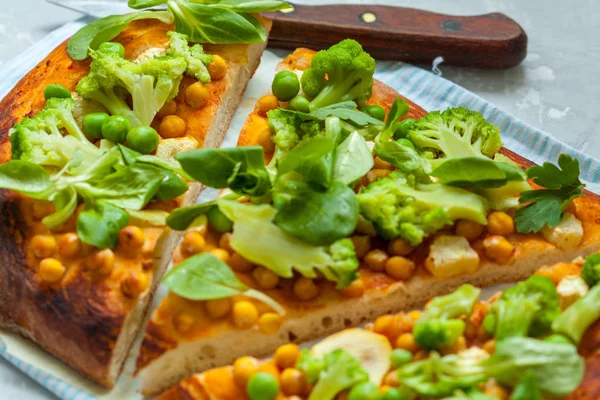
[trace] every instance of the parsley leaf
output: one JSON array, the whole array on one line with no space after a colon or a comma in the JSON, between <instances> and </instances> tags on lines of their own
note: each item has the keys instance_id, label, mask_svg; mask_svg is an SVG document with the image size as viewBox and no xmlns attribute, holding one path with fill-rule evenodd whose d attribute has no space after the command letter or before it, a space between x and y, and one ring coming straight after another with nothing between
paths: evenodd
<instances>
[{"instance_id":1,"label":"parsley leaf","mask_svg":"<svg viewBox=\"0 0 600 400\"><path fill-rule=\"evenodd\" d=\"M535 166L528 169L527 174L535 183L547 189L531 190L522 192L519 200L519 204L530 204L516 211L515 221L518 233L539 232L544 226L555 227L560 223L563 211L574 198L582 196L585 185L579 180L579 161L566 154L561 154L558 161L558 167L550 163L545 163L541 166Z\"/></svg>"}]
</instances>

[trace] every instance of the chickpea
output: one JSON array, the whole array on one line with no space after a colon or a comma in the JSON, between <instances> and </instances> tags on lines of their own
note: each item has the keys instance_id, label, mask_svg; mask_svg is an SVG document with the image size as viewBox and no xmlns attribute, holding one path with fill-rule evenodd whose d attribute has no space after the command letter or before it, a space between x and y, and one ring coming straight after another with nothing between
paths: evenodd
<instances>
[{"instance_id":1,"label":"chickpea","mask_svg":"<svg viewBox=\"0 0 600 400\"><path fill-rule=\"evenodd\" d=\"M507 390L494 381L489 381L485 386L483 393L488 396L495 398L499 400L509 400L509 394Z\"/></svg>"},{"instance_id":2,"label":"chickpea","mask_svg":"<svg viewBox=\"0 0 600 400\"><path fill-rule=\"evenodd\" d=\"M200 82L196 82L189 86L188 86L185 92L185 101L187 105L194 109L199 109L205 106L208 102L210 95L208 90L204 84Z\"/></svg>"},{"instance_id":3,"label":"chickpea","mask_svg":"<svg viewBox=\"0 0 600 400\"><path fill-rule=\"evenodd\" d=\"M351 238L355 248L356 255L359 259L364 257L369 251L371 247L370 237L365 235L356 235Z\"/></svg>"},{"instance_id":4,"label":"chickpea","mask_svg":"<svg viewBox=\"0 0 600 400\"><path fill-rule=\"evenodd\" d=\"M232 307L230 298L219 299L207 300L205 303L205 307L207 312L211 318L215 319L219 319L225 317L230 311Z\"/></svg>"},{"instance_id":5,"label":"chickpea","mask_svg":"<svg viewBox=\"0 0 600 400\"><path fill-rule=\"evenodd\" d=\"M62 279L66 270L64 265L59 261L53 258L45 258L40 262L39 269L39 274L42 279L47 282L56 282Z\"/></svg>"},{"instance_id":6,"label":"chickpea","mask_svg":"<svg viewBox=\"0 0 600 400\"><path fill-rule=\"evenodd\" d=\"M281 369L290 368L294 367L300 356L300 351L299 347L295 344L286 344L279 347L275 352L273 359L276 365Z\"/></svg>"},{"instance_id":7,"label":"chickpea","mask_svg":"<svg viewBox=\"0 0 600 400\"><path fill-rule=\"evenodd\" d=\"M260 98L257 103L256 108L256 112L262 115L266 115L268 111L275 109L279 107L279 101L276 96L272 95L267 95Z\"/></svg>"},{"instance_id":8,"label":"chickpea","mask_svg":"<svg viewBox=\"0 0 600 400\"><path fill-rule=\"evenodd\" d=\"M406 280L411 276L415 269L415 264L410 260L404 257L398 256L393 256L386 261L385 266L385 270L387 274L396 279L401 280Z\"/></svg>"},{"instance_id":9,"label":"chickpea","mask_svg":"<svg viewBox=\"0 0 600 400\"><path fill-rule=\"evenodd\" d=\"M386 385L392 387L398 387L400 384L398 377L398 373L397 370L392 370L385 375L383 382Z\"/></svg>"},{"instance_id":10,"label":"chickpea","mask_svg":"<svg viewBox=\"0 0 600 400\"><path fill-rule=\"evenodd\" d=\"M144 273L140 273L135 271L129 271L125 278L121 282L121 289L125 296L131 298L135 298L140 294L147 288L148 284L148 279Z\"/></svg>"},{"instance_id":11,"label":"chickpea","mask_svg":"<svg viewBox=\"0 0 600 400\"><path fill-rule=\"evenodd\" d=\"M194 323L194 317L186 312L182 312L176 316L173 321L174 326L177 332L183 334L189 331L192 327Z\"/></svg>"},{"instance_id":12,"label":"chickpea","mask_svg":"<svg viewBox=\"0 0 600 400\"><path fill-rule=\"evenodd\" d=\"M299 277L294 284L293 291L296 297L301 300L309 300L313 299L317 297L319 293L319 288L313 280L308 278L303 277Z\"/></svg>"},{"instance_id":13,"label":"chickpea","mask_svg":"<svg viewBox=\"0 0 600 400\"><path fill-rule=\"evenodd\" d=\"M467 348L466 342L466 338L464 336L460 336L454 344L449 346L445 346L441 349L442 354L446 355L449 354L455 354Z\"/></svg>"},{"instance_id":14,"label":"chickpea","mask_svg":"<svg viewBox=\"0 0 600 400\"><path fill-rule=\"evenodd\" d=\"M380 272L384 270L387 261L389 257L385 251L379 249L375 249L368 252L365 257L364 261L369 268L374 271Z\"/></svg>"},{"instance_id":15,"label":"chickpea","mask_svg":"<svg viewBox=\"0 0 600 400\"><path fill-rule=\"evenodd\" d=\"M162 119L170 115L175 115L177 110L177 104L174 100L164 104L157 114L158 118Z\"/></svg>"},{"instance_id":16,"label":"chickpea","mask_svg":"<svg viewBox=\"0 0 600 400\"><path fill-rule=\"evenodd\" d=\"M492 354L495 352L496 342L496 340L495 339L491 339L489 340L488 340L483 344L482 349L486 351L487 353Z\"/></svg>"},{"instance_id":17,"label":"chickpea","mask_svg":"<svg viewBox=\"0 0 600 400\"><path fill-rule=\"evenodd\" d=\"M233 377L236 384L240 387L245 389L250 378L259 372L259 368L260 366L259 362L256 358L247 356L236 359L233 365Z\"/></svg>"},{"instance_id":18,"label":"chickpea","mask_svg":"<svg viewBox=\"0 0 600 400\"><path fill-rule=\"evenodd\" d=\"M373 332L381 334L386 335L386 333L390 328L392 325L394 321L394 316L392 315L384 315L379 317L375 320L375 322L373 328Z\"/></svg>"},{"instance_id":19,"label":"chickpea","mask_svg":"<svg viewBox=\"0 0 600 400\"><path fill-rule=\"evenodd\" d=\"M269 154L273 154L275 150L275 144L272 137L272 133L267 122L266 118L259 117L261 121L260 123L262 126L261 128L253 129L253 132L255 132L255 136L256 144L264 148L264 153Z\"/></svg>"},{"instance_id":20,"label":"chickpea","mask_svg":"<svg viewBox=\"0 0 600 400\"><path fill-rule=\"evenodd\" d=\"M486 255L491 259L501 264L508 262L515 250L514 246L503 236L493 235L489 236L483 240L483 246L485 250Z\"/></svg>"},{"instance_id":21,"label":"chickpea","mask_svg":"<svg viewBox=\"0 0 600 400\"><path fill-rule=\"evenodd\" d=\"M187 256L195 255L201 252L205 249L206 245L205 239L198 231L192 231L185 234L181 246L182 253Z\"/></svg>"},{"instance_id":22,"label":"chickpea","mask_svg":"<svg viewBox=\"0 0 600 400\"><path fill-rule=\"evenodd\" d=\"M253 270L252 274L255 280L259 286L263 289L273 289L278 285L279 281L279 277L272 271L268 269L261 266L259 266Z\"/></svg>"},{"instance_id":23,"label":"chickpea","mask_svg":"<svg viewBox=\"0 0 600 400\"><path fill-rule=\"evenodd\" d=\"M233 321L234 325L238 328L244 329L248 329L256 324L259 318L257 309L255 305L248 301L239 301L234 304L233 309Z\"/></svg>"},{"instance_id":24,"label":"chickpea","mask_svg":"<svg viewBox=\"0 0 600 400\"><path fill-rule=\"evenodd\" d=\"M470 241L474 240L481 236L484 230L484 226L475 222L467 220L460 220L456 225L456 235L465 237L465 238Z\"/></svg>"},{"instance_id":25,"label":"chickpea","mask_svg":"<svg viewBox=\"0 0 600 400\"><path fill-rule=\"evenodd\" d=\"M113 251L110 249L104 249L97 252L89 258L87 260L86 264L88 268L101 274L107 275L111 273L113 269L115 262L115 257Z\"/></svg>"},{"instance_id":26,"label":"chickpea","mask_svg":"<svg viewBox=\"0 0 600 400\"><path fill-rule=\"evenodd\" d=\"M409 352L414 353L419 349L418 345L416 344L413 335L410 333L404 333L397 337L395 344L395 348L397 348L409 351Z\"/></svg>"},{"instance_id":27,"label":"chickpea","mask_svg":"<svg viewBox=\"0 0 600 400\"><path fill-rule=\"evenodd\" d=\"M162 120L159 126L159 133L162 138L177 138L185 135L186 125L185 121L177 115L169 115Z\"/></svg>"},{"instance_id":28,"label":"chickpea","mask_svg":"<svg viewBox=\"0 0 600 400\"><path fill-rule=\"evenodd\" d=\"M407 315L412 318L412 320L416 322L420 317L422 313L420 310L413 310L409 312L408 313Z\"/></svg>"},{"instance_id":29,"label":"chickpea","mask_svg":"<svg viewBox=\"0 0 600 400\"><path fill-rule=\"evenodd\" d=\"M231 232L225 232L221 237L219 241L219 247L231 253L233 253L235 250L231 247L230 242L232 234Z\"/></svg>"},{"instance_id":30,"label":"chickpea","mask_svg":"<svg viewBox=\"0 0 600 400\"><path fill-rule=\"evenodd\" d=\"M82 248L82 243L80 239L77 234L73 233L65 233L59 240L58 247L58 251L61 256L67 258L73 258L77 256L80 252Z\"/></svg>"},{"instance_id":31,"label":"chickpea","mask_svg":"<svg viewBox=\"0 0 600 400\"><path fill-rule=\"evenodd\" d=\"M487 229L490 234L495 235L500 235L504 236L513 233L515 229L514 224L513 218L505 212L499 211L493 211L488 217L488 224Z\"/></svg>"},{"instance_id":32,"label":"chickpea","mask_svg":"<svg viewBox=\"0 0 600 400\"><path fill-rule=\"evenodd\" d=\"M382 178L386 177L390 175L391 171L387 169L373 169L367 173L366 178L367 176L367 181L370 183L374 182Z\"/></svg>"},{"instance_id":33,"label":"chickpea","mask_svg":"<svg viewBox=\"0 0 600 400\"><path fill-rule=\"evenodd\" d=\"M268 360L260 362L259 372L268 374L274 377L278 380L279 380L280 376L280 372L274 361L270 360Z\"/></svg>"},{"instance_id":34,"label":"chickpea","mask_svg":"<svg viewBox=\"0 0 600 400\"><path fill-rule=\"evenodd\" d=\"M275 333L279 330L281 326L282 320L281 316L278 314L269 312L262 315L259 319L258 323L259 329L262 333L267 334L271 334Z\"/></svg>"},{"instance_id":35,"label":"chickpea","mask_svg":"<svg viewBox=\"0 0 600 400\"><path fill-rule=\"evenodd\" d=\"M212 250L211 249L211 254L218 258L225 263L228 263L230 258L230 257L229 253L225 250L223 249L217 248Z\"/></svg>"},{"instance_id":36,"label":"chickpea","mask_svg":"<svg viewBox=\"0 0 600 400\"><path fill-rule=\"evenodd\" d=\"M413 252L414 248L408 242L401 238L396 238L389 243L388 247L388 251L391 255L396 256L404 256L408 255Z\"/></svg>"},{"instance_id":37,"label":"chickpea","mask_svg":"<svg viewBox=\"0 0 600 400\"><path fill-rule=\"evenodd\" d=\"M51 235L35 235L31 242L31 247L34 253L37 258L46 258L52 256L56 253L57 249L57 243L55 238Z\"/></svg>"},{"instance_id":38,"label":"chickpea","mask_svg":"<svg viewBox=\"0 0 600 400\"><path fill-rule=\"evenodd\" d=\"M287 368L282 371L280 379L281 381L281 388L284 394L289 395L301 395L306 383L302 372L294 368Z\"/></svg>"},{"instance_id":39,"label":"chickpea","mask_svg":"<svg viewBox=\"0 0 600 400\"><path fill-rule=\"evenodd\" d=\"M253 264L238 253L233 253L230 258L229 262L229 266L236 272L250 272L253 268Z\"/></svg>"},{"instance_id":40,"label":"chickpea","mask_svg":"<svg viewBox=\"0 0 600 400\"><path fill-rule=\"evenodd\" d=\"M227 70L227 62L221 56L217 55L213 55L212 61L207 67L212 80L216 81L221 80L226 76Z\"/></svg>"},{"instance_id":41,"label":"chickpea","mask_svg":"<svg viewBox=\"0 0 600 400\"><path fill-rule=\"evenodd\" d=\"M377 169L394 170L395 168L392 164L388 162L381 159L380 157L376 156L374 160L374 166L373 168Z\"/></svg>"},{"instance_id":42,"label":"chickpea","mask_svg":"<svg viewBox=\"0 0 600 400\"><path fill-rule=\"evenodd\" d=\"M142 229L136 226L130 225L120 230L119 235L119 244L128 250L138 250L142 248L145 242L145 237L144 233Z\"/></svg>"},{"instance_id":43,"label":"chickpea","mask_svg":"<svg viewBox=\"0 0 600 400\"><path fill-rule=\"evenodd\" d=\"M356 298L360 297L364 294L365 290L365 286L364 282L361 278L357 278L348 286L340 290L340 291L343 295L347 297Z\"/></svg>"}]
</instances>

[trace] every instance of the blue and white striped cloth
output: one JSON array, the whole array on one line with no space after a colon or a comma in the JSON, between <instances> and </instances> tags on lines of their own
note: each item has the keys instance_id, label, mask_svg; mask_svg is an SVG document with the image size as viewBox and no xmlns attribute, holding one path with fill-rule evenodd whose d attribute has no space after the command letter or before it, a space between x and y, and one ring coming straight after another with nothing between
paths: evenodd
<instances>
[{"instance_id":1,"label":"blue and white striped cloth","mask_svg":"<svg viewBox=\"0 0 600 400\"><path fill-rule=\"evenodd\" d=\"M588 184L588 188L597 192L600 187L600 162L592 157L580 152L553 138L546 133L508 114L490 103L445 79L432 73L417 67L397 62L379 62L376 77L416 103L428 110L443 109L452 106L463 106L480 112L491 122L500 126L505 145L512 150L537 163L548 161L555 162L559 154L568 153L580 160L582 177ZM20 56L0 67L0 98L4 97L23 75L31 69L54 48L85 24L87 20L83 19L68 24L54 31ZM60 398L71 400L84 400L96 398L93 394L68 384L57 378L49 371L43 370L20 359L18 354L12 354L8 352L5 344L0 339L0 354L6 359Z\"/></svg>"}]
</instances>

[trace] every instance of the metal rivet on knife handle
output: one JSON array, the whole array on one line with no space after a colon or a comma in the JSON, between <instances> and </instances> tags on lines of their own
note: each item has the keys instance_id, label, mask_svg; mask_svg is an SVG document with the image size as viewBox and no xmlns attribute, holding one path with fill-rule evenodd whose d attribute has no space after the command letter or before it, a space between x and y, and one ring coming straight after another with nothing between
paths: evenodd
<instances>
[{"instance_id":1,"label":"metal rivet on knife handle","mask_svg":"<svg viewBox=\"0 0 600 400\"><path fill-rule=\"evenodd\" d=\"M366 23L372 23L376 21L378 19L376 14L375 14L371 12L365 12L360 15L360 20L361 20Z\"/></svg>"}]
</instances>

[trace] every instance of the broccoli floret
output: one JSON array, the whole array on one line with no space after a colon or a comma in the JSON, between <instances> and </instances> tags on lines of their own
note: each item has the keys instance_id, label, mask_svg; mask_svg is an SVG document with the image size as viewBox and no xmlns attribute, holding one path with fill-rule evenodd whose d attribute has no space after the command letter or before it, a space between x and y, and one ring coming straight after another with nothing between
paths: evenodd
<instances>
[{"instance_id":1,"label":"broccoli floret","mask_svg":"<svg viewBox=\"0 0 600 400\"><path fill-rule=\"evenodd\" d=\"M124 116L128 119L133 127L144 125L149 126L157 113L165 103L171 100L177 95L181 79L188 65L185 58L176 56L157 57L136 63L121 58L118 54L91 50L90 54L93 60L90 66L90 73L79 82L76 89L77 93L83 98L97 101L109 110L111 114ZM130 94L133 107L131 109L125 99Z\"/></svg>"},{"instance_id":2,"label":"broccoli floret","mask_svg":"<svg viewBox=\"0 0 600 400\"><path fill-rule=\"evenodd\" d=\"M321 125L317 122L305 122L300 119L296 113L290 113L283 109L274 109L267 113L270 130L274 133L273 140L277 148L285 152L289 151L295 147L304 136L312 137L320 133L322 129Z\"/></svg>"},{"instance_id":3,"label":"broccoli floret","mask_svg":"<svg viewBox=\"0 0 600 400\"><path fill-rule=\"evenodd\" d=\"M89 142L73 117L73 111L75 107L74 99L51 98L46 103L43 109L32 118L26 118L14 126L10 133L11 137L12 159L29 161L39 165L62 167L74 157L75 152L81 152L82 159L87 162L92 161L101 156L102 151Z\"/></svg>"},{"instance_id":4,"label":"broccoli floret","mask_svg":"<svg viewBox=\"0 0 600 400\"><path fill-rule=\"evenodd\" d=\"M595 322L600 319L600 285L596 285L590 289L588 293L583 297L579 299L564 311L561 315L556 318L552 324L552 331L563 334L572 340L575 344L579 344L586 330Z\"/></svg>"},{"instance_id":5,"label":"broccoli floret","mask_svg":"<svg viewBox=\"0 0 600 400\"><path fill-rule=\"evenodd\" d=\"M415 325L413 334L416 343L421 347L427 350L436 350L443 346L450 346L454 344L459 337L463 334L465 327L465 322L457 318L463 315L470 315L481 291L469 284L462 286L454 292L448 295L434 298L428 305L426 310L421 316Z\"/></svg>"},{"instance_id":6,"label":"broccoli floret","mask_svg":"<svg viewBox=\"0 0 600 400\"><path fill-rule=\"evenodd\" d=\"M339 349L326 354L321 360L313 356L305 349L297 363L296 368L304 373L309 383L315 384L307 400L333 400L337 394L362 382L366 382L369 378L368 374L363 368L359 360L343 350Z\"/></svg>"},{"instance_id":7,"label":"broccoli floret","mask_svg":"<svg viewBox=\"0 0 600 400\"><path fill-rule=\"evenodd\" d=\"M600 282L600 253L598 253L587 257L581 271L581 276L585 281L589 287L593 287Z\"/></svg>"},{"instance_id":8,"label":"broccoli floret","mask_svg":"<svg viewBox=\"0 0 600 400\"><path fill-rule=\"evenodd\" d=\"M190 47L188 44L188 36L172 31L167 33L170 38L170 45L167 51L167 55L183 57L187 62L187 66L186 73L201 82L206 83L210 82L211 78L208 70L207 65L211 63L213 59L212 55L204 53L202 45L196 44Z\"/></svg>"},{"instance_id":9,"label":"broccoli floret","mask_svg":"<svg viewBox=\"0 0 600 400\"><path fill-rule=\"evenodd\" d=\"M366 104L372 93L373 83L373 75L375 71L375 60L367 53L363 49L359 43L350 39L346 39L326 50L319 51L312 59L311 67L304 72L301 79L302 86L304 93L313 98L309 106L311 111L336 103L347 101L354 101L360 105Z\"/></svg>"},{"instance_id":10,"label":"broccoli floret","mask_svg":"<svg viewBox=\"0 0 600 400\"><path fill-rule=\"evenodd\" d=\"M386 239L401 237L408 241L413 245L419 245L424 238L459 219L467 219L482 224L486 224L487 203L485 199L475 194L462 189L436 183L424 184L415 183L414 177L395 171L389 176L372 183L362 190L357 196L361 213L365 218L373 223L378 233Z\"/></svg>"},{"instance_id":11,"label":"broccoli floret","mask_svg":"<svg viewBox=\"0 0 600 400\"><path fill-rule=\"evenodd\" d=\"M433 167L437 167L446 159L458 157L493 157L502 146L499 129L485 120L481 114L462 107L448 109L443 112L435 111L429 113L414 124L407 137L417 148L421 152L428 152L433 151L439 157L435 160L430 161Z\"/></svg>"},{"instance_id":12,"label":"broccoli floret","mask_svg":"<svg viewBox=\"0 0 600 400\"><path fill-rule=\"evenodd\" d=\"M539 276L533 276L511 288L504 291L499 300L492 304L490 311L484 320L484 326L491 331L494 337L498 340L510 337L541 336L549 331L553 321L560 313L559 298L554 284L547 278Z\"/></svg>"}]
</instances>

